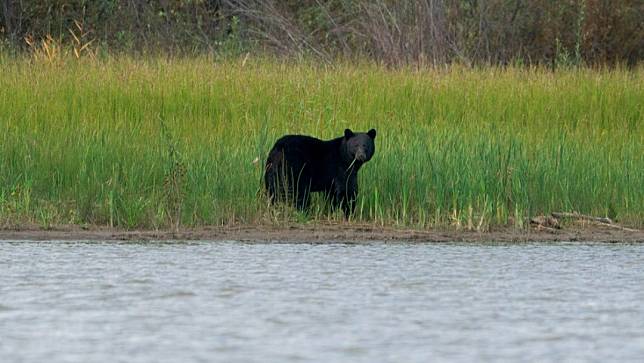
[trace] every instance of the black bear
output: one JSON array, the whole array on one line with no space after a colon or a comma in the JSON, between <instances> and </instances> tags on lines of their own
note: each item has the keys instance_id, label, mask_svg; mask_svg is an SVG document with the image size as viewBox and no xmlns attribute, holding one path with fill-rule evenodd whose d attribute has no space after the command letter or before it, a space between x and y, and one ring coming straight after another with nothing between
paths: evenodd
<instances>
[{"instance_id":1,"label":"black bear","mask_svg":"<svg viewBox=\"0 0 644 363\"><path fill-rule=\"evenodd\" d=\"M310 204L310 192L324 192L328 200L334 208L342 207L347 219L353 212L358 191L357 174L362 165L370 160L374 154L375 150L374 140L376 136L376 130L372 129L365 133L354 133L350 129L346 129L343 136L332 140L324 141L313 137L301 135L288 135L279 139L269 153L264 176L265 185L271 202L282 201L287 201L295 204L297 209L306 210Z\"/></svg>"}]
</instances>

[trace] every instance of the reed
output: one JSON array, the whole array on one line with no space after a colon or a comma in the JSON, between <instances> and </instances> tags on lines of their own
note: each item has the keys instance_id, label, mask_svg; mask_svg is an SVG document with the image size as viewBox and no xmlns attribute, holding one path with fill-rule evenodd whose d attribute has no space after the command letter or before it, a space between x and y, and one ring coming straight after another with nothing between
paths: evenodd
<instances>
[{"instance_id":1,"label":"reed","mask_svg":"<svg viewBox=\"0 0 644 363\"><path fill-rule=\"evenodd\" d=\"M269 207L261 186L263 163L275 139L286 133L301 133L328 139L339 136L346 127L362 131L377 128L376 157L360 171L360 195L354 222L426 228L449 225L482 230L501 223L522 227L526 217L554 211L572 211L613 218L630 226L644 226L644 71L575 69L553 72L536 68L491 68L389 69L372 64L339 64L328 66L305 63L284 63L264 59L216 60L211 58L175 59L118 57L100 60L69 57L53 61L0 56L0 225L102 224L127 228L161 228L205 225L308 222L342 219L341 213L330 213L319 197L307 216L285 207Z\"/></svg>"}]
</instances>

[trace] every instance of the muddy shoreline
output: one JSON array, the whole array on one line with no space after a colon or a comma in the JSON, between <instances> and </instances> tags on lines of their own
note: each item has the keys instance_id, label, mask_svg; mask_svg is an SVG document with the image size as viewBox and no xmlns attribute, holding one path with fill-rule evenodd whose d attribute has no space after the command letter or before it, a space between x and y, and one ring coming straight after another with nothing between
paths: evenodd
<instances>
[{"instance_id":1,"label":"muddy shoreline","mask_svg":"<svg viewBox=\"0 0 644 363\"><path fill-rule=\"evenodd\" d=\"M590 224L569 226L563 229L546 230L535 227L519 230L509 227L498 227L486 232L460 230L453 228L422 230L350 224L307 224L303 225L275 226L269 225L238 225L219 227L205 227L174 230L124 230L98 226L87 226L68 225L45 228L34 226L21 226L0 229L0 240L37 241L49 240L130 241L186 241L195 240L261 242L305 242L309 243L378 241L389 242L523 242L542 241L547 242L568 241L591 242L644 242L644 230L629 231Z\"/></svg>"}]
</instances>

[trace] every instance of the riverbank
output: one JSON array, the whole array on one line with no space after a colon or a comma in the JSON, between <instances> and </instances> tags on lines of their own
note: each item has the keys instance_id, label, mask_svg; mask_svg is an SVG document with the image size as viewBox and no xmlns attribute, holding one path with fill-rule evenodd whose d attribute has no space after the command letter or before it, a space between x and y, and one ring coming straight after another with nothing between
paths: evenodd
<instances>
[{"instance_id":1,"label":"riverbank","mask_svg":"<svg viewBox=\"0 0 644 363\"><path fill-rule=\"evenodd\" d=\"M181 229L177 231L169 230L126 230L96 226L84 227L73 225L63 225L45 229L35 226L25 226L0 230L0 240L16 240L57 241L80 240L105 241L183 241L198 240L221 241L262 242L296 242L319 243L379 241L386 242L536 242L563 242L567 241L592 242L644 242L644 230L626 230L591 224L574 224L561 229L551 229L547 230L537 227L531 227L527 229L517 229L510 227L497 227L485 232L450 229L419 230L404 228L393 228L370 225L344 224L300 224L285 226L257 225L241 225L222 227L206 227Z\"/></svg>"}]
</instances>

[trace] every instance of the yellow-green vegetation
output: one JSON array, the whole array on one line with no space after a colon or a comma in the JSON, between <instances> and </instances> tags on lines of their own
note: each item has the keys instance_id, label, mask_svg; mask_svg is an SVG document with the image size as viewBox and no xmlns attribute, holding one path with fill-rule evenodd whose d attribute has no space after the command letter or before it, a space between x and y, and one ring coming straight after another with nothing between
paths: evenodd
<instances>
[{"instance_id":1,"label":"yellow-green vegetation","mask_svg":"<svg viewBox=\"0 0 644 363\"><path fill-rule=\"evenodd\" d=\"M308 216L283 208L270 208L262 191L262 169L267 153L277 138L288 133L307 134L326 139L339 137L347 127L357 131L377 128L376 155L360 172L360 195L354 221L425 228L451 225L483 229L499 224L524 225L526 217L553 211L572 211L613 218L629 226L644 226L644 71L574 69L552 72L545 69L495 68L387 69L373 64L324 66L305 63L279 63L267 60L149 59L117 58L106 60L63 59L55 62L23 58L0 59L0 225L34 224L95 224L134 228L265 223L342 219L342 213L329 213L318 199Z\"/></svg>"}]
</instances>

